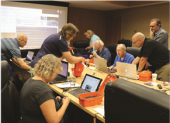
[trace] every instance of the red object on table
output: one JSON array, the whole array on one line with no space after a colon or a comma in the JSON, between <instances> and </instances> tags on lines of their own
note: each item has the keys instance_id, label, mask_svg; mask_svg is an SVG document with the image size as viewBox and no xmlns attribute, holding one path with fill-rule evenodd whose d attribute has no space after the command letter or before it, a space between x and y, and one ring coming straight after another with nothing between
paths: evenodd
<instances>
[{"instance_id":1,"label":"red object on table","mask_svg":"<svg viewBox=\"0 0 170 123\"><path fill-rule=\"evenodd\" d=\"M73 74L75 76L81 76L82 73L84 69L84 65L82 63L78 62L79 63L76 63L74 68L72 68Z\"/></svg>"}]
</instances>

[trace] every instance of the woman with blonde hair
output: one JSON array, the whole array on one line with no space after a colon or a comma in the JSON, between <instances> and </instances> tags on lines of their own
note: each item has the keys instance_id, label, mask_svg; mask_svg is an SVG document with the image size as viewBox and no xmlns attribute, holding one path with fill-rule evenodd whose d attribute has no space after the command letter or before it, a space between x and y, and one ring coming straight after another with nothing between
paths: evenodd
<instances>
[{"instance_id":1,"label":"woman with blonde hair","mask_svg":"<svg viewBox=\"0 0 170 123\"><path fill-rule=\"evenodd\" d=\"M68 46L67 42L70 42L73 38L77 36L79 32L78 28L73 24L72 23L69 23L65 24L62 28L62 29L59 33L55 34L53 34L47 37L44 41L41 47L41 48L34 59L31 63L30 66L33 68L36 63L38 62L41 57L47 54L52 54L60 58L61 57L66 59L69 63L73 64L78 62L82 62L85 60L81 57L76 57L72 56L68 48Z\"/></svg>"},{"instance_id":2,"label":"woman with blonde hair","mask_svg":"<svg viewBox=\"0 0 170 123\"><path fill-rule=\"evenodd\" d=\"M57 74L62 72L63 70L62 65L60 59L55 56L51 54L50 54L43 56L35 65L33 71L35 75L35 76L27 80L23 87L21 91L20 104L20 109L22 118L20 122L21 123L64 123L65 119L63 117L67 108L69 104L70 100L67 96L62 99L62 103L61 108L58 101L60 98L59 96L55 97L52 90L50 88L47 84L49 82L53 80L57 75Z\"/></svg>"},{"instance_id":3,"label":"woman with blonde hair","mask_svg":"<svg viewBox=\"0 0 170 123\"><path fill-rule=\"evenodd\" d=\"M87 30L84 34L86 37L90 42L89 46L90 45L91 46L86 47L86 50L90 50L91 53L93 53L93 50L92 50L96 40L100 40L100 38L96 35L95 34L92 30ZM95 53L97 51L94 47Z\"/></svg>"}]
</instances>

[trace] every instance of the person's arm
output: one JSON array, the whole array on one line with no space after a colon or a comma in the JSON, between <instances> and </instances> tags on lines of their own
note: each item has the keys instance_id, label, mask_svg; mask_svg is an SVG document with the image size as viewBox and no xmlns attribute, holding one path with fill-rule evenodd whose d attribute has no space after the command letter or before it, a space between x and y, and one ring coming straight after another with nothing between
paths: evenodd
<instances>
[{"instance_id":1,"label":"person's arm","mask_svg":"<svg viewBox=\"0 0 170 123\"><path fill-rule=\"evenodd\" d=\"M141 57L140 62L139 60L139 65L137 73L138 75L140 71L141 72L144 67L144 66L146 63L148 58L146 57Z\"/></svg>"},{"instance_id":2,"label":"person's arm","mask_svg":"<svg viewBox=\"0 0 170 123\"><path fill-rule=\"evenodd\" d=\"M43 115L48 123L59 123L61 120L67 108L70 101L71 100L67 97L64 97L63 99L63 103L61 107L57 112L56 110L55 103L53 99L48 100L41 104L40 107L41 110Z\"/></svg>"},{"instance_id":3,"label":"person's arm","mask_svg":"<svg viewBox=\"0 0 170 123\"><path fill-rule=\"evenodd\" d=\"M84 62L84 58L82 57L78 57L72 56L70 52L68 51L66 52L62 52L63 56L62 54L62 58L65 58L69 63L73 64L79 62Z\"/></svg>"},{"instance_id":4,"label":"person's arm","mask_svg":"<svg viewBox=\"0 0 170 123\"><path fill-rule=\"evenodd\" d=\"M16 63L23 69L30 70L30 66L26 64L25 63L21 58L12 58L12 60Z\"/></svg>"},{"instance_id":5,"label":"person's arm","mask_svg":"<svg viewBox=\"0 0 170 123\"><path fill-rule=\"evenodd\" d=\"M139 63L140 59L140 57L136 57L133 61L132 64L136 64L137 65Z\"/></svg>"},{"instance_id":6,"label":"person's arm","mask_svg":"<svg viewBox=\"0 0 170 123\"><path fill-rule=\"evenodd\" d=\"M154 36L154 32L151 31L151 27L150 30L150 37L152 40Z\"/></svg>"},{"instance_id":7,"label":"person's arm","mask_svg":"<svg viewBox=\"0 0 170 123\"><path fill-rule=\"evenodd\" d=\"M93 49L93 47L95 44L95 42L92 42L90 46L85 48L87 49L85 50L89 50Z\"/></svg>"}]
</instances>

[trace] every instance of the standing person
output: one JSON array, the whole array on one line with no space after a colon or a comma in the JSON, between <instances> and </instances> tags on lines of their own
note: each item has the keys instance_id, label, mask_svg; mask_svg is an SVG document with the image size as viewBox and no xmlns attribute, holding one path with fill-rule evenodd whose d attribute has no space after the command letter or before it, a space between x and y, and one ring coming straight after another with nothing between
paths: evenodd
<instances>
[{"instance_id":1,"label":"standing person","mask_svg":"<svg viewBox=\"0 0 170 123\"><path fill-rule=\"evenodd\" d=\"M65 117L63 117L67 108L70 102L70 100L67 96L62 99L62 105L57 101L61 98L59 96L55 97L52 90L50 88L47 84L49 82L53 80L57 75L57 74L62 72L63 70L62 65L60 59L55 56L51 54L50 54L43 56L35 65L33 71L35 75L35 76L27 80L23 87L21 91L20 100L20 110L22 118L20 122L21 123L68 123L68 119Z\"/></svg>"},{"instance_id":2,"label":"standing person","mask_svg":"<svg viewBox=\"0 0 170 123\"><path fill-rule=\"evenodd\" d=\"M27 43L28 38L27 37L25 34L21 33L20 34L19 33L15 39L9 38L5 38L1 39L1 60L5 60L9 62L11 58L13 61L13 62L17 63L22 69L30 70L30 66L29 66L26 64L25 63L22 58L21 56L21 52L19 48L20 47L24 47Z\"/></svg>"},{"instance_id":3,"label":"standing person","mask_svg":"<svg viewBox=\"0 0 170 123\"><path fill-rule=\"evenodd\" d=\"M116 66L116 62L122 62L131 64L135 58L134 57L134 56L126 52L126 46L123 44L118 44L116 48L117 56L116 57L113 65L109 67L109 69L113 69L117 70Z\"/></svg>"},{"instance_id":4,"label":"standing person","mask_svg":"<svg viewBox=\"0 0 170 123\"><path fill-rule=\"evenodd\" d=\"M144 66L147 61L153 66L157 68L156 69L155 73L157 73L157 79L163 81L169 81L169 76L170 78L169 71L170 64L169 61L169 53L168 49L163 46L160 42L154 41L156 40L146 38L145 35L139 32L138 32L132 36L132 41L136 47L140 48L141 47L140 55L134 60L136 65L137 64L139 63L139 66L137 72L138 75L140 71L141 72Z\"/></svg>"},{"instance_id":5,"label":"standing person","mask_svg":"<svg viewBox=\"0 0 170 123\"><path fill-rule=\"evenodd\" d=\"M96 40L100 40L100 38L96 35L95 34L93 31L89 30L87 30L84 34L86 37L90 42L89 46L90 45L89 47L86 47L86 50L91 50L89 51L92 55L93 53L93 47L95 43ZM97 51L94 47L95 53Z\"/></svg>"},{"instance_id":6,"label":"standing person","mask_svg":"<svg viewBox=\"0 0 170 123\"><path fill-rule=\"evenodd\" d=\"M155 18L151 20L150 23L150 38L157 41L161 43L168 49L168 36L167 32L163 29L161 27L161 23L160 19L156 18Z\"/></svg>"},{"instance_id":7,"label":"standing person","mask_svg":"<svg viewBox=\"0 0 170 123\"><path fill-rule=\"evenodd\" d=\"M102 58L106 60L107 62L107 66L110 66L111 64L111 54L109 50L107 49L109 48L105 48L104 45L103 41L99 40L98 40L96 41L95 42L94 48L95 47L97 51L98 52L93 51L93 55L90 55L90 58L94 57L93 56L97 58Z\"/></svg>"},{"instance_id":8,"label":"standing person","mask_svg":"<svg viewBox=\"0 0 170 123\"><path fill-rule=\"evenodd\" d=\"M44 41L41 47L41 48L34 59L31 63L32 64L30 64L33 69L34 66L38 61L42 57L47 54L52 54L56 56L56 57L60 57L65 58L68 62L72 64L75 63L83 61L82 62L85 60L81 57L76 57L72 56L68 48L68 46L67 42L69 42L75 37L78 35L79 31L76 26L71 23L67 23L69 24L65 24L62 29L58 34L53 34L47 37Z\"/></svg>"}]
</instances>

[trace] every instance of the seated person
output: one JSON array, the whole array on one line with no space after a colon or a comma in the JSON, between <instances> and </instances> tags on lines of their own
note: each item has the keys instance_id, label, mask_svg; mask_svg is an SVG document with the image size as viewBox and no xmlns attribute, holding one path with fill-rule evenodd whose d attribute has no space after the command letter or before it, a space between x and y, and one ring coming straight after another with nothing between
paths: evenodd
<instances>
[{"instance_id":1,"label":"seated person","mask_svg":"<svg viewBox=\"0 0 170 123\"><path fill-rule=\"evenodd\" d=\"M129 63L131 64L135 58L134 57L134 56L126 52L126 46L123 44L118 44L116 49L117 55L116 57L113 65L109 67L109 69L113 69L117 70L116 66L116 62L120 62Z\"/></svg>"},{"instance_id":2,"label":"seated person","mask_svg":"<svg viewBox=\"0 0 170 123\"><path fill-rule=\"evenodd\" d=\"M24 85L21 91L20 100L20 110L22 118L20 122L21 123L53 123L51 122L60 123L66 123L66 121L65 116L63 119L63 117L68 106L70 102L70 100L67 96L62 99L62 105L57 101L61 98L59 96L55 97L54 96L53 92L47 84L49 82L53 80L57 75L57 74L62 72L63 70L62 65L60 59L55 56L51 54L49 54L44 56L36 63L34 67L33 72L35 76L27 80Z\"/></svg>"},{"instance_id":3,"label":"seated person","mask_svg":"<svg viewBox=\"0 0 170 123\"><path fill-rule=\"evenodd\" d=\"M97 51L98 52L93 51L93 55L90 55L90 58L94 57L99 58L104 58L107 62L107 66L110 66L111 64L111 54L109 50L107 50L109 49L104 47L104 43L100 40L97 40L97 42L96 40L94 46Z\"/></svg>"}]
</instances>

